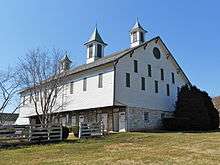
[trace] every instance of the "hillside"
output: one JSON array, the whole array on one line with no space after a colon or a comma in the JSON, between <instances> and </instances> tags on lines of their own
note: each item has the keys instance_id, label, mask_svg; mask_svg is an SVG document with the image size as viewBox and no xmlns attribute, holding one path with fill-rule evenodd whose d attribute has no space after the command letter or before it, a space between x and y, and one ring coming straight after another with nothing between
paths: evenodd
<instances>
[{"instance_id":1,"label":"hillside","mask_svg":"<svg viewBox=\"0 0 220 165\"><path fill-rule=\"evenodd\" d=\"M34 145L21 148L1 149L0 152L1 155L0 164L15 164L19 165L24 164L33 164L31 165L46 164L87 164L91 165L94 164L169 164L185 164L183 165L192 164L220 164L220 132L212 132L210 133L123 133L113 134L104 138L79 140L77 139L70 139L64 142L54 144L42 145Z\"/></svg>"}]
</instances>

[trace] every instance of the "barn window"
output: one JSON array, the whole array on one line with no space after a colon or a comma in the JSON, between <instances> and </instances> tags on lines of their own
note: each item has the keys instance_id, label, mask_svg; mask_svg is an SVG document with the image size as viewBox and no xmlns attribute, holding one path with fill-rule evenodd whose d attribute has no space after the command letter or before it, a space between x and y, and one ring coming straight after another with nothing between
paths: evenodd
<instances>
[{"instance_id":1,"label":"barn window","mask_svg":"<svg viewBox=\"0 0 220 165\"><path fill-rule=\"evenodd\" d=\"M155 81L155 93L158 93L159 89L158 91L158 81Z\"/></svg>"},{"instance_id":2,"label":"barn window","mask_svg":"<svg viewBox=\"0 0 220 165\"><path fill-rule=\"evenodd\" d=\"M172 77L172 83L175 84L175 76L173 72L171 73Z\"/></svg>"},{"instance_id":3,"label":"barn window","mask_svg":"<svg viewBox=\"0 0 220 165\"><path fill-rule=\"evenodd\" d=\"M97 46L97 57L100 57L101 59L102 53L102 46L103 45L99 44Z\"/></svg>"},{"instance_id":4,"label":"barn window","mask_svg":"<svg viewBox=\"0 0 220 165\"><path fill-rule=\"evenodd\" d=\"M70 94L73 94L74 82L71 82L70 85Z\"/></svg>"},{"instance_id":5,"label":"barn window","mask_svg":"<svg viewBox=\"0 0 220 165\"><path fill-rule=\"evenodd\" d=\"M167 96L170 96L170 91L169 84L166 85L167 92Z\"/></svg>"},{"instance_id":6,"label":"barn window","mask_svg":"<svg viewBox=\"0 0 220 165\"><path fill-rule=\"evenodd\" d=\"M138 71L138 61L136 60L134 60L134 72L137 73Z\"/></svg>"},{"instance_id":7,"label":"barn window","mask_svg":"<svg viewBox=\"0 0 220 165\"><path fill-rule=\"evenodd\" d=\"M126 87L130 87L130 73L126 73Z\"/></svg>"},{"instance_id":8,"label":"barn window","mask_svg":"<svg viewBox=\"0 0 220 165\"><path fill-rule=\"evenodd\" d=\"M141 77L141 90L145 90L145 78L143 77Z\"/></svg>"},{"instance_id":9,"label":"barn window","mask_svg":"<svg viewBox=\"0 0 220 165\"><path fill-rule=\"evenodd\" d=\"M140 34L140 38L141 42L144 42L144 33L142 31Z\"/></svg>"},{"instance_id":10,"label":"barn window","mask_svg":"<svg viewBox=\"0 0 220 165\"><path fill-rule=\"evenodd\" d=\"M83 91L86 91L87 89L87 78L84 78L83 81Z\"/></svg>"},{"instance_id":11,"label":"barn window","mask_svg":"<svg viewBox=\"0 0 220 165\"><path fill-rule=\"evenodd\" d=\"M102 88L103 86L103 74L101 74L103 73L99 74L98 79L98 88Z\"/></svg>"},{"instance_id":12,"label":"barn window","mask_svg":"<svg viewBox=\"0 0 220 165\"><path fill-rule=\"evenodd\" d=\"M148 77L152 77L152 72L151 65L148 65Z\"/></svg>"},{"instance_id":13,"label":"barn window","mask_svg":"<svg viewBox=\"0 0 220 165\"><path fill-rule=\"evenodd\" d=\"M93 44L89 45L89 58L92 58L93 56L93 45L91 45Z\"/></svg>"},{"instance_id":14,"label":"barn window","mask_svg":"<svg viewBox=\"0 0 220 165\"><path fill-rule=\"evenodd\" d=\"M161 80L164 80L164 70L162 69L160 69L161 73Z\"/></svg>"},{"instance_id":15,"label":"barn window","mask_svg":"<svg viewBox=\"0 0 220 165\"><path fill-rule=\"evenodd\" d=\"M137 42L137 32L133 32L133 42Z\"/></svg>"}]
</instances>

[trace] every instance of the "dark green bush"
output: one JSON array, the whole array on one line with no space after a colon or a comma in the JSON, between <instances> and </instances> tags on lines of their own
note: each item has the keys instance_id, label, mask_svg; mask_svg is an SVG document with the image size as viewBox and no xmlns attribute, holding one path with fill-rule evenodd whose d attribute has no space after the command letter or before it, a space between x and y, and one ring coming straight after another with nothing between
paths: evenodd
<instances>
[{"instance_id":1,"label":"dark green bush","mask_svg":"<svg viewBox=\"0 0 220 165\"><path fill-rule=\"evenodd\" d=\"M205 91L201 91L201 90L194 86L187 86L187 85L182 87L180 93L178 94L178 98L176 104L176 109L174 112L174 118L176 119L169 119L172 121L167 121L165 122L169 122L169 126L173 125L174 129L178 128L182 128L182 130L208 130L217 129L219 125L219 115L217 109L215 109L211 98ZM180 125L179 121L180 122L182 118L187 118L188 120L188 124L190 125ZM166 124L168 123L163 123Z\"/></svg>"},{"instance_id":2,"label":"dark green bush","mask_svg":"<svg viewBox=\"0 0 220 165\"><path fill-rule=\"evenodd\" d=\"M162 120L163 126L163 128L167 130L173 131L184 130L189 130L190 128L190 122L188 118L165 118Z\"/></svg>"},{"instance_id":3,"label":"dark green bush","mask_svg":"<svg viewBox=\"0 0 220 165\"><path fill-rule=\"evenodd\" d=\"M69 134L69 128L65 126L63 126L62 129L62 138L63 140L68 138Z\"/></svg>"}]
</instances>

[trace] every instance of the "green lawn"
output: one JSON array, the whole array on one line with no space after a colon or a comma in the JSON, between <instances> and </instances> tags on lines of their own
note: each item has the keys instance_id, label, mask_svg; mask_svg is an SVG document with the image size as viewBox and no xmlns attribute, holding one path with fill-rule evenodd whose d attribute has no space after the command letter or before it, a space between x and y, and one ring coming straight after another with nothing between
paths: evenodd
<instances>
[{"instance_id":1,"label":"green lawn","mask_svg":"<svg viewBox=\"0 0 220 165\"><path fill-rule=\"evenodd\" d=\"M81 140L71 138L65 142L53 144L27 146L22 148L2 149L0 151L1 158L0 160L0 164L4 165L13 164L29 164L33 165L38 164L101 164L99 165L108 164L194 164L220 164L220 132L215 132L211 133L127 133L113 134L104 138Z\"/></svg>"}]
</instances>

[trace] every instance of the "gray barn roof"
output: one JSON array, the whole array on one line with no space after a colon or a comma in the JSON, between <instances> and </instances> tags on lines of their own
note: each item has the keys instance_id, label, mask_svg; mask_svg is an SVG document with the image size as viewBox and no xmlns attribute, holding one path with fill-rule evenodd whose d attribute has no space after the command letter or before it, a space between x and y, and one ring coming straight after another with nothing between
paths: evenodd
<instances>
[{"instance_id":1,"label":"gray barn roof","mask_svg":"<svg viewBox=\"0 0 220 165\"><path fill-rule=\"evenodd\" d=\"M96 41L105 45L107 45L102 39L97 29L97 27L95 27L95 29L92 34L90 38L85 44L85 45L93 41Z\"/></svg>"},{"instance_id":2,"label":"gray barn roof","mask_svg":"<svg viewBox=\"0 0 220 165\"><path fill-rule=\"evenodd\" d=\"M89 69L103 65L109 63L113 62L125 55L142 46L147 43L152 41L153 40L159 39L159 37L156 37L152 39L148 41L147 41L140 45L132 48L128 48L121 51L119 51L104 57L96 60L93 62L86 64L81 65L68 71L68 74L72 74L83 71Z\"/></svg>"},{"instance_id":3,"label":"gray barn roof","mask_svg":"<svg viewBox=\"0 0 220 165\"><path fill-rule=\"evenodd\" d=\"M132 48L128 48L121 51L119 51L109 55L96 60L93 62L86 64L84 64L74 68L67 71L66 70L66 75L69 75L84 71L89 69L103 65L114 62L115 61L127 54L132 52L136 49L143 46L148 44L148 43L153 41L154 40L161 40L162 44L163 44L170 54L172 59L176 64L183 74L185 78L186 78L189 83L190 84L191 84L188 78L183 71L176 61L174 57L173 57L171 53L164 43L160 38L159 36L158 36L146 41L140 45L137 46ZM19 93L21 93L28 89L28 88L24 89Z\"/></svg>"},{"instance_id":4,"label":"gray barn roof","mask_svg":"<svg viewBox=\"0 0 220 165\"><path fill-rule=\"evenodd\" d=\"M0 113L0 121L16 121L17 117L18 119L19 114L5 113Z\"/></svg>"}]
</instances>

